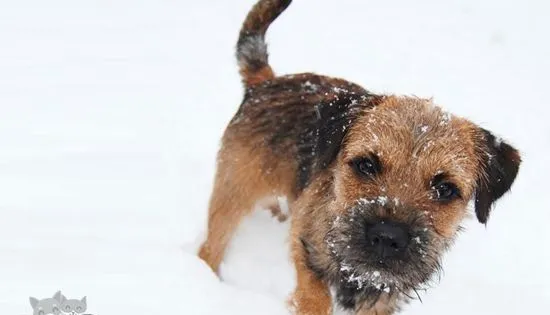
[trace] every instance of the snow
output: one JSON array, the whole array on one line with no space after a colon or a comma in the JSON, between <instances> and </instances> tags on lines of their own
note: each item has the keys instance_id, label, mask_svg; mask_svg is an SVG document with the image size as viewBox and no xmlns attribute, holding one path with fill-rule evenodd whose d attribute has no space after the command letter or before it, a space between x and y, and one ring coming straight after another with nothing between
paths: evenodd
<instances>
[{"instance_id":1,"label":"snow","mask_svg":"<svg viewBox=\"0 0 550 315\"><path fill-rule=\"evenodd\" d=\"M387 196L378 196L377 199L378 204L382 205L382 206L386 205L388 198Z\"/></svg>"},{"instance_id":2,"label":"snow","mask_svg":"<svg viewBox=\"0 0 550 315\"><path fill-rule=\"evenodd\" d=\"M231 245L222 269L223 283L195 255L205 229L206 211L220 135L241 101L242 90L233 51L240 24L254 1L68 1L25 0L0 2L0 212L0 308L4 314L32 314L28 297L47 298L60 289L69 300L86 296L89 314L286 314L285 300L295 281L288 257L288 222L280 223L266 211L256 213L246 220ZM471 219L444 262L445 273L440 284L422 295L423 303L416 301L406 307L403 314L544 314L550 306L550 232L546 226L550 218L546 198L550 136L547 97L550 45L547 39L549 3L542 1L434 1L356 1L296 0L271 28L268 37L271 63L278 74L312 70L353 80L374 91L433 97L448 112L471 119L520 148L524 161L512 193L499 202L486 228Z\"/></svg>"},{"instance_id":3,"label":"snow","mask_svg":"<svg viewBox=\"0 0 550 315\"><path fill-rule=\"evenodd\" d=\"M442 117L439 123L440 126L443 126L448 124L452 118L452 115L450 113L446 112L442 115Z\"/></svg>"}]
</instances>

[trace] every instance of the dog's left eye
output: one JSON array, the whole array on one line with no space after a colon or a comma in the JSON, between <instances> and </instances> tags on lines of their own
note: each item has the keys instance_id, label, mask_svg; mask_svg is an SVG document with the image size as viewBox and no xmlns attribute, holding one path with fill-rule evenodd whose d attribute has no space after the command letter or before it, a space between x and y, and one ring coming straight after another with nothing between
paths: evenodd
<instances>
[{"instance_id":1,"label":"dog's left eye","mask_svg":"<svg viewBox=\"0 0 550 315\"><path fill-rule=\"evenodd\" d=\"M448 201L460 196L460 193L457 187L453 183L447 182L436 184L433 188L435 195L435 199L442 201Z\"/></svg>"},{"instance_id":2,"label":"dog's left eye","mask_svg":"<svg viewBox=\"0 0 550 315\"><path fill-rule=\"evenodd\" d=\"M370 157L362 157L354 159L350 163L351 166L359 175L363 176L372 177L381 171L379 159L375 156Z\"/></svg>"}]
</instances>

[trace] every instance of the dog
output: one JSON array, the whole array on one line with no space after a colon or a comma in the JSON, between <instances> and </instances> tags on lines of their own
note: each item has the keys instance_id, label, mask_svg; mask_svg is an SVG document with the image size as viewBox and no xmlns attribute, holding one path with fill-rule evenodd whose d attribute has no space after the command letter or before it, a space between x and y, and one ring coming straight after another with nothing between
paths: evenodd
<instances>
[{"instance_id":1,"label":"dog","mask_svg":"<svg viewBox=\"0 0 550 315\"><path fill-rule=\"evenodd\" d=\"M521 161L519 152L509 144L476 124L446 112L429 100L416 97L375 94L354 83L344 80L310 73L276 76L269 64L265 35L269 26L290 4L292 0L260 0L248 14L239 36L236 55L245 89L244 99L225 131L217 160L217 169L209 209L207 237L198 255L217 273L226 248L239 222L259 204L279 214L276 197L285 195L290 206L291 230L291 252L297 275L297 284L289 304L295 314L331 314L333 304L359 315L393 315L421 289L427 288L441 271L441 258L461 228L461 222L468 217L468 203L473 201L477 218L483 224L487 223L493 203L510 189L517 175Z\"/></svg>"}]
</instances>

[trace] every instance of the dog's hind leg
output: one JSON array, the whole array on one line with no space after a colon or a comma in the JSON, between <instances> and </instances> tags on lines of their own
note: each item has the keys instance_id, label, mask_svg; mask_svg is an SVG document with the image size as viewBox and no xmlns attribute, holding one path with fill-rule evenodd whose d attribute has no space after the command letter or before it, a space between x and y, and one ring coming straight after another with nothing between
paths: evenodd
<instances>
[{"instance_id":1,"label":"dog's hind leg","mask_svg":"<svg viewBox=\"0 0 550 315\"><path fill-rule=\"evenodd\" d=\"M243 187L238 180L231 180L225 176L226 170L219 170L215 180L214 187L209 206L208 224L207 237L200 250L199 257L202 259L217 273L223 258L225 250L234 232L243 218L253 210L255 200L252 200L252 196L247 187Z\"/></svg>"},{"instance_id":2,"label":"dog's hind leg","mask_svg":"<svg viewBox=\"0 0 550 315\"><path fill-rule=\"evenodd\" d=\"M258 152L251 152L241 146L231 143L220 150L218 161L218 168L209 207L207 238L200 249L199 256L217 273L223 258L225 250L233 235L243 218L252 212L256 207L258 201L264 199L268 196L287 196L290 192L289 178L288 174L292 174L284 166L276 167L272 169L266 170L266 164L270 165L266 160L265 155Z\"/></svg>"}]
</instances>

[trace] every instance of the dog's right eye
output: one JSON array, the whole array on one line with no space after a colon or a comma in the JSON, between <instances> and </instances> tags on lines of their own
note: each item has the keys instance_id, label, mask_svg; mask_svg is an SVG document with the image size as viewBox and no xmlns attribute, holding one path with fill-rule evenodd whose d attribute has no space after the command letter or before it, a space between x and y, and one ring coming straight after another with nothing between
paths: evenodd
<instances>
[{"instance_id":1,"label":"dog's right eye","mask_svg":"<svg viewBox=\"0 0 550 315\"><path fill-rule=\"evenodd\" d=\"M380 172L381 168L380 163L377 157L373 155L374 156L368 157L361 157L353 159L350 163L350 166L354 169L357 174L361 176L365 176L371 178Z\"/></svg>"}]
</instances>

